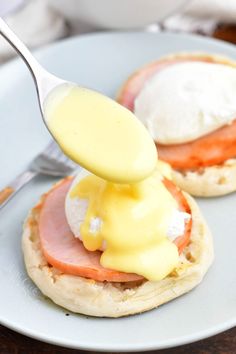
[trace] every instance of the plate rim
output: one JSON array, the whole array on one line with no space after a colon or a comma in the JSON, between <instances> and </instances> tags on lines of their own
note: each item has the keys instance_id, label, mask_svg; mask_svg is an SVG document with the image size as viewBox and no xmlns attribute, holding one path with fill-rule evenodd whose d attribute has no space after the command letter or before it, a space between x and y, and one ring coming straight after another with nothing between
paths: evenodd
<instances>
[{"instance_id":1,"label":"plate rim","mask_svg":"<svg viewBox=\"0 0 236 354\"><path fill-rule=\"evenodd\" d=\"M90 351L107 352L140 352L157 350L166 349L177 347L188 344L194 343L198 341L203 340L221 333L232 328L236 327L236 320L226 321L223 326L219 325L208 330L199 331L197 336L193 334L179 337L169 340L168 345L164 342L159 345L154 343L148 344L142 344L129 346L122 345L120 348L117 344L114 346L106 346L105 348L103 344L96 345L96 346L84 344L78 346L78 344L62 339L61 341L59 337L59 339L55 340L46 335L37 334L35 331L29 331L22 329L19 325L15 324L9 324L6 320L5 322L0 320L0 324L16 332L36 340L42 341L46 343L67 348L73 349Z\"/></svg>"},{"instance_id":2,"label":"plate rim","mask_svg":"<svg viewBox=\"0 0 236 354\"><path fill-rule=\"evenodd\" d=\"M148 36L159 37L180 37L190 39L197 42L209 42L216 43L232 50L236 53L236 49L235 44L221 40L222 39L208 37L201 35L189 33L176 32L167 31L161 32L152 32L140 30L120 31L107 31L97 30L99 31L85 33L66 38L59 39L52 43L46 44L39 48L30 50L33 55L40 61L40 59L44 54L48 50L58 47L67 43L71 43L84 40L91 39L98 37L104 37L133 35L135 36L144 34ZM9 67L13 65L18 65L17 63L23 62L23 59L18 55L1 64L0 69L0 73L4 70L8 70L8 66ZM185 51L188 52L188 50Z\"/></svg>"}]
</instances>

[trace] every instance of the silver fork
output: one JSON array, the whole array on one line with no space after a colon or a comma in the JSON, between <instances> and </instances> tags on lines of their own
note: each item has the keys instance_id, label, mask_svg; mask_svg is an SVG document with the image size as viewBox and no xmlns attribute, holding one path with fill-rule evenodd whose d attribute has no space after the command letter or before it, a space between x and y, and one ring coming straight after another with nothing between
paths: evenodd
<instances>
[{"instance_id":1,"label":"silver fork","mask_svg":"<svg viewBox=\"0 0 236 354\"><path fill-rule=\"evenodd\" d=\"M62 177L72 173L75 169L80 167L78 165L65 156L56 143L57 142L52 141L43 151L32 160L28 167L24 172L19 175L12 181L2 190L0 190L0 210L4 207L13 196L25 185L37 175L46 175L58 177Z\"/></svg>"}]
</instances>

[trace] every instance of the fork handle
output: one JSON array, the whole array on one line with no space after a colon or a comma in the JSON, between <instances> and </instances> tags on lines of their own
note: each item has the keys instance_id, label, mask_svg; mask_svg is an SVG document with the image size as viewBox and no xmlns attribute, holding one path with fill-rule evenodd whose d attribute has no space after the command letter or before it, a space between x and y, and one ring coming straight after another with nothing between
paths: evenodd
<instances>
[{"instance_id":1,"label":"fork handle","mask_svg":"<svg viewBox=\"0 0 236 354\"><path fill-rule=\"evenodd\" d=\"M15 194L25 185L31 180L38 174L37 172L29 171L25 171L19 175L7 186L4 189L0 190L0 210L4 207Z\"/></svg>"}]
</instances>

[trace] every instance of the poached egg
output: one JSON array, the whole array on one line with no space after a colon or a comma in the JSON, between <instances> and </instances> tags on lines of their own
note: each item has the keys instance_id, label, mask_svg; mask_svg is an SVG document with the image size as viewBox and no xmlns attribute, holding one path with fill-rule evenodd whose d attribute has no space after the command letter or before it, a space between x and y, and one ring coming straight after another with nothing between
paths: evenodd
<instances>
[{"instance_id":1,"label":"poached egg","mask_svg":"<svg viewBox=\"0 0 236 354\"><path fill-rule=\"evenodd\" d=\"M134 109L134 113L144 124L148 129L154 140L166 145L182 143L191 141L212 132L221 127L232 122L236 117L236 68L221 64L217 64L201 62L186 62L182 63L177 63L168 67L157 73L149 79L135 100Z\"/></svg>"},{"instance_id":2,"label":"poached egg","mask_svg":"<svg viewBox=\"0 0 236 354\"><path fill-rule=\"evenodd\" d=\"M166 188L162 182L162 172L170 179L170 171L167 164L159 161L157 169L152 175L143 181L133 185L115 184L102 179L85 170L81 171L75 179L67 195L65 208L68 223L74 235L80 239L88 251L102 250L101 263L103 267L121 271L139 274L150 280L156 281L162 279L170 273L179 262L178 248L172 241L184 233L185 223L191 217L187 213L179 211L177 202Z\"/></svg>"}]
</instances>

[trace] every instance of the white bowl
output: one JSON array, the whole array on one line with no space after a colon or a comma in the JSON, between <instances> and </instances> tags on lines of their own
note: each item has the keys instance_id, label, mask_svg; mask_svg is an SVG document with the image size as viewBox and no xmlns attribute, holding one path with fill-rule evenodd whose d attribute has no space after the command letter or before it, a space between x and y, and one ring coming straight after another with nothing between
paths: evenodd
<instances>
[{"instance_id":1,"label":"white bowl","mask_svg":"<svg viewBox=\"0 0 236 354\"><path fill-rule=\"evenodd\" d=\"M66 17L74 27L81 28L84 26L88 28L107 29L116 29L139 28L159 21L178 10L182 6L189 0L108 0L49 0L52 6Z\"/></svg>"}]
</instances>

